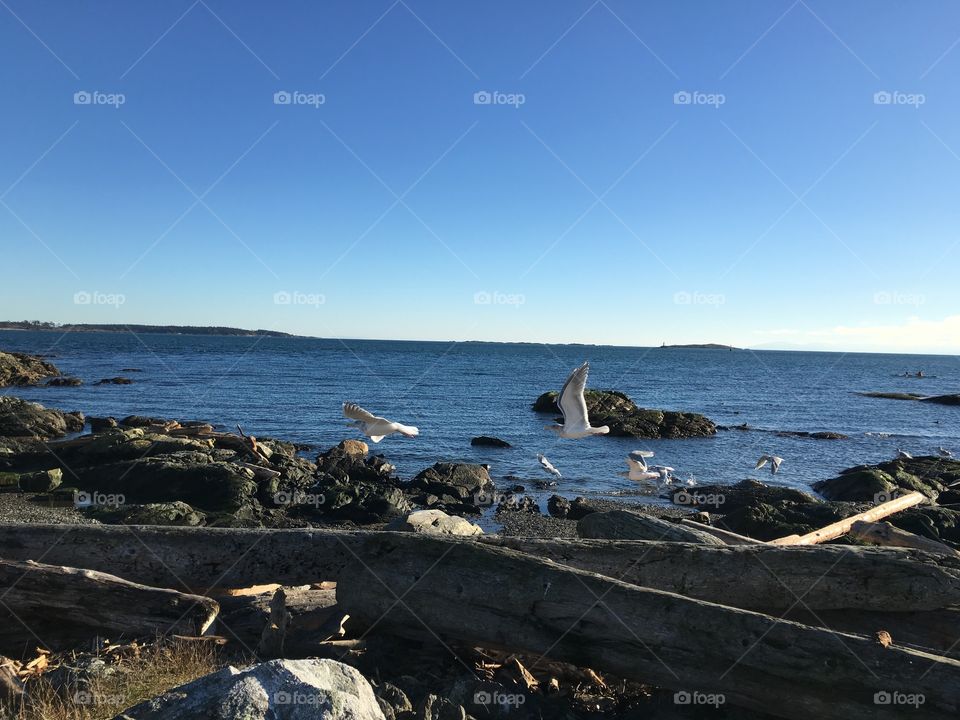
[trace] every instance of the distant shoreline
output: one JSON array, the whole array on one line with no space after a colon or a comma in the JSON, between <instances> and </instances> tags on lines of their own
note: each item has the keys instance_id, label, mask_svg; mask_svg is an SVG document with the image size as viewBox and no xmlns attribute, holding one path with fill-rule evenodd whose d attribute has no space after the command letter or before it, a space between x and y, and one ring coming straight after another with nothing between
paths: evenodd
<instances>
[{"instance_id":1,"label":"distant shoreline","mask_svg":"<svg viewBox=\"0 0 960 720\"><path fill-rule=\"evenodd\" d=\"M65 324L0 321L0 330L44 331L51 332L107 332L120 333L124 332L180 335L264 337L288 338L305 337L283 332L260 329L255 330L218 326L145 325L141 324Z\"/></svg>"},{"instance_id":2,"label":"distant shoreline","mask_svg":"<svg viewBox=\"0 0 960 720\"><path fill-rule=\"evenodd\" d=\"M728 345L713 343L705 343L701 344L682 344L670 345L664 344L659 347L662 349L702 349L725 350L741 350L742 348Z\"/></svg>"}]
</instances>

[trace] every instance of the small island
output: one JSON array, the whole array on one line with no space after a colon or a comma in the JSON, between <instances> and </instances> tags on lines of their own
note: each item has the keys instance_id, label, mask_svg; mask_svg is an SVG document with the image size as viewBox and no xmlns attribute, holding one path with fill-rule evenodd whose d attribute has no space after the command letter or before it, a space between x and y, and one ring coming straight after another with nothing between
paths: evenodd
<instances>
[{"instance_id":1,"label":"small island","mask_svg":"<svg viewBox=\"0 0 960 720\"><path fill-rule=\"evenodd\" d=\"M680 344L668 345L665 343L660 346L661 349L700 349L723 350L742 350L739 348L728 345L713 343L689 344Z\"/></svg>"},{"instance_id":2,"label":"small island","mask_svg":"<svg viewBox=\"0 0 960 720\"><path fill-rule=\"evenodd\" d=\"M40 321L0 321L0 330L22 330L72 332L123 332L169 334L236 336L300 337L289 333L260 329L252 330L218 326L200 326L125 324L62 324Z\"/></svg>"}]
</instances>

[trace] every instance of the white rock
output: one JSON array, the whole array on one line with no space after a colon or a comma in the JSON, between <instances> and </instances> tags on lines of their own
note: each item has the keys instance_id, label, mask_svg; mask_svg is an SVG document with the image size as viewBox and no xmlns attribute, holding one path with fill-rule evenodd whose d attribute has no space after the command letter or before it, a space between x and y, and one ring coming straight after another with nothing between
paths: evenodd
<instances>
[{"instance_id":1,"label":"white rock","mask_svg":"<svg viewBox=\"0 0 960 720\"><path fill-rule=\"evenodd\" d=\"M243 671L229 667L169 691L158 697L139 704L118 715L114 720L192 720L199 717L208 720L337 720L385 720L370 684L355 668L329 659L308 659L304 660L276 660L255 665Z\"/></svg>"},{"instance_id":2,"label":"white rock","mask_svg":"<svg viewBox=\"0 0 960 720\"><path fill-rule=\"evenodd\" d=\"M404 518L398 518L387 525L386 530L393 530L445 535L474 536L483 534L483 529L461 517L449 515L438 509L426 509L412 512Z\"/></svg>"}]
</instances>

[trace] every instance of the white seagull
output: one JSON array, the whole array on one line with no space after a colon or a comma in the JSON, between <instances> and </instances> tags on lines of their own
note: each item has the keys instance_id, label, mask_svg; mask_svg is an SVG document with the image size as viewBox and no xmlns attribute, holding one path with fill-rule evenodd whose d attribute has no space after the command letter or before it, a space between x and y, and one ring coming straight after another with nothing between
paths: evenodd
<instances>
[{"instance_id":1,"label":"white seagull","mask_svg":"<svg viewBox=\"0 0 960 720\"><path fill-rule=\"evenodd\" d=\"M897 459L913 459L913 456L908 452L898 448L897 453Z\"/></svg>"},{"instance_id":2,"label":"white seagull","mask_svg":"<svg viewBox=\"0 0 960 720\"><path fill-rule=\"evenodd\" d=\"M579 439L595 435L607 434L609 430L608 426L590 427L584 392L589 370L589 362L584 362L581 366L574 370L567 379L560 393L558 400L558 405L563 416L563 424L544 426L562 438Z\"/></svg>"},{"instance_id":3,"label":"white seagull","mask_svg":"<svg viewBox=\"0 0 960 720\"><path fill-rule=\"evenodd\" d=\"M652 480L660 477L660 474L649 469L645 459L655 455L652 451L633 451L628 456L626 460L629 470L621 475L625 476L632 480L640 482L647 480Z\"/></svg>"},{"instance_id":4,"label":"white seagull","mask_svg":"<svg viewBox=\"0 0 960 720\"><path fill-rule=\"evenodd\" d=\"M650 471L656 473L662 483L667 484L671 484L673 480L672 474L675 470L673 467L656 465L650 467Z\"/></svg>"},{"instance_id":5,"label":"white seagull","mask_svg":"<svg viewBox=\"0 0 960 720\"><path fill-rule=\"evenodd\" d=\"M548 472L558 478L563 478L559 470L542 454L538 454L537 458L542 467Z\"/></svg>"},{"instance_id":6,"label":"white seagull","mask_svg":"<svg viewBox=\"0 0 960 720\"><path fill-rule=\"evenodd\" d=\"M350 425L358 428L375 443L379 443L384 437L398 432L407 437L416 437L419 433L419 428L398 423L376 416L354 403L347 402L343 404L343 412L344 416L354 421Z\"/></svg>"},{"instance_id":7,"label":"white seagull","mask_svg":"<svg viewBox=\"0 0 960 720\"><path fill-rule=\"evenodd\" d=\"M949 450L941 446L938 449L940 456L948 458L952 457L953 453Z\"/></svg>"},{"instance_id":8,"label":"white seagull","mask_svg":"<svg viewBox=\"0 0 960 720\"><path fill-rule=\"evenodd\" d=\"M783 461L783 458L773 455L767 455L765 454L760 457L757 462L755 468L757 470L765 466L769 462L771 465L771 474L776 474L778 471Z\"/></svg>"}]
</instances>

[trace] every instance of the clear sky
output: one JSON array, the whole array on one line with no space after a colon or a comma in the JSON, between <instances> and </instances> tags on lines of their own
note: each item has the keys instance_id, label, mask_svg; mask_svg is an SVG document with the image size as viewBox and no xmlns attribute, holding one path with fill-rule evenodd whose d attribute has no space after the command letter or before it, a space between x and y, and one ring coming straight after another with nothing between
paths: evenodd
<instances>
[{"instance_id":1,"label":"clear sky","mask_svg":"<svg viewBox=\"0 0 960 720\"><path fill-rule=\"evenodd\" d=\"M233 0L175 0L159 3L0 0L0 258L0 318L85 322L211 324L269 328L319 336L647 344L713 341L753 347L809 347L850 350L960 352L960 202L960 6L955 2L764 0L748 2L503 1L474 3L409 0L257 3Z\"/></svg>"}]
</instances>

